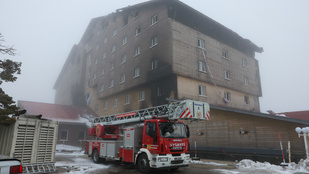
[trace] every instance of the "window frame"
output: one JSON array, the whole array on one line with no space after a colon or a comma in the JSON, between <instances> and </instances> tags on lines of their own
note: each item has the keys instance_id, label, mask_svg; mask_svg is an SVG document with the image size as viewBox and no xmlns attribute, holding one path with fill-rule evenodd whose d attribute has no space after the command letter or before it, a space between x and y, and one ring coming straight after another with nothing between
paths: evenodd
<instances>
[{"instance_id":1,"label":"window frame","mask_svg":"<svg viewBox=\"0 0 309 174\"><path fill-rule=\"evenodd\" d=\"M134 77L133 78L139 77L140 75L140 68L138 67L137 66L134 70Z\"/></svg>"},{"instance_id":2,"label":"window frame","mask_svg":"<svg viewBox=\"0 0 309 174\"><path fill-rule=\"evenodd\" d=\"M100 92L103 92L105 87L104 88L104 83L102 83L100 87Z\"/></svg>"},{"instance_id":3,"label":"window frame","mask_svg":"<svg viewBox=\"0 0 309 174\"><path fill-rule=\"evenodd\" d=\"M200 85L198 86L199 88L199 96L207 97L205 96L207 96L206 93L206 86L204 85Z\"/></svg>"},{"instance_id":4,"label":"window frame","mask_svg":"<svg viewBox=\"0 0 309 174\"><path fill-rule=\"evenodd\" d=\"M126 95L125 100L125 105L131 104L130 103L130 95Z\"/></svg>"},{"instance_id":5,"label":"window frame","mask_svg":"<svg viewBox=\"0 0 309 174\"><path fill-rule=\"evenodd\" d=\"M60 139L58 140L63 141L68 141L68 130L61 130L60 133ZM66 132L65 139L62 139L63 135L62 137L63 134L61 133Z\"/></svg>"},{"instance_id":6,"label":"window frame","mask_svg":"<svg viewBox=\"0 0 309 174\"><path fill-rule=\"evenodd\" d=\"M224 78L227 80L231 80L230 75L230 71L226 69L224 69Z\"/></svg>"},{"instance_id":7,"label":"window frame","mask_svg":"<svg viewBox=\"0 0 309 174\"><path fill-rule=\"evenodd\" d=\"M128 44L127 43L127 36L125 36L124 38L123 36L122 45Z\"/></svg>"},{"instance_id":8,"label":"window frame","mask_svg":"<svg viewBox=\"0 0 309 174\"><path fill-rule=\"evenodd\" d=\"M141 33L141 26L138 26L135 30L135 37L139 36Z\"/></svg>"},{"instance_id":9,"label":"window frame","mask_svg":"<svg viewBox=\"0 0 309 174\"><path fill-rule=\"evenodd\" d=\"M249 96L244 96L244 99L245 105L250 105L250 100Z\"/></svg>"},{"instance_id":10,"label":"window frame","mask_svg":"<svg viewBox=\"0 0 309 174\"><path fill-rule=\"evenodd\" d=\"M120 80L120 84L125 83L126 79L126 78L125 74L121 74Z\"/></svg>"},{"instance_id":11,"label":"window frame","mask_svg":"<svg viewBox=\"0 0 309 174\"><path fill-rule=\"evenodd\" d=\"M206 64L204 61L200 61L199 59L198 64L198 71L202 72L207 73L207 69Z\"/></svg>"},{"instance_id":12,"label":"window frame","mask_svg":"<svg viewBox=\"0 0 309 174\"><path fill-rule=\"evenodd\" d=\"M145 99L145 91L140 91L139 94L139 100L137 101L144 101Z\"/></svg>"},{"instance_id":13,"label":"window frame","mask_svg":"<svg viewBox=\"0 0 309 174\"><path fill-rule=\"evenodd\" d=\"M109 83L109 88L113 88L114 86L114 79L111 79Z\"/></svg>"},{"instance_id":14,"label":"window frame","mask_svg":"<svg viewBox=\"0 0 309 174\"><path fill-rule=\"evenodd\" d=\"M121 58L121 64L123 64L127 61L127 57L125 53Z\"/></svg>"},{"instance_id":15,"label":"window frame","mask_svg":"<svg viewBox=\"0 0 309 174\"><path fill-rule=\"evenodd\" d=\"M205 40L198 38L198 43L197 44L199 48L205 49ZM202 44L201 45L201 43L202 43Z\"/></svg>"},{"instance_id":16,"label":"window frame","mask_svg":"<svg viewBox=\"0 0 309 174\"><path fill-rule=\"evenodd\" d=\"M158 39L157 34L155 37L154 35L151 39L151 44L150 48L154 47L154 46L158 45Z\"/></svg>"},{"instance_id":17,"label":"window frame","mask_svg":"<svg viewBox=\"0 0 309 174\"><path fill-rule=\"evenodd\" d=\"M104 109L108 109L108 101L105 101Z\"/></svg>"},{"instance_id":18,"label":"window frame","mask_svg":"<svg viewBox=\"0 0 309 174\"><path fill-rule=\"evenodd\" d=\"M225 91L224 94L224 99L229 102L231 102L231 96L230 92Z\"/></svg>"},{"instance_id":19,"label":"window frame","mask_svg":"<svg viewBox=\"0 0 309 174\"><path fill-rule=\"evenodd\" d=\"M118 107L118 99L116 97L114 100L114 107Z\"/></svg>"},{"instance_id":20,"label":"window frame","mask_svg":"<svg viewBox=\"0 0 309 174\"><path fill-rule=\"evenodd\" d=\"M245 76L244 79L244 85L249 86L249 78Z\"/></svg>"},{"instance_id":21,"label":"window frame","mask_svg":"<svg viewBox=\"0 0 309 174\"><path fill-rule=\"evenodd\" d=\"M138 47L135 47L135 53L134 57L138 56L139 54L140 56L140 46L136 46Z\"/></svg>"},{"instance_id":22,"label":"window frame","mask_svg":"<svg viewBox=\"0 0 309 174\"><path fill-rule=\"evenodd\" d=\"M228 51L224 49L222 49L222 58L228 59L229 57Z\"/></svg>"},{"instance_id":23,"label":"window frame","mask_svg":"<svg viewBox=\"0 0 309 174\"><path fill-rule=\"evenodd\" d=\"M156 25L154 24L158 23L158 14L156 14L152 16L151 21L151 26Z\"/></svg>"},{"instance_id":24,"label":"window frame","mask_svg":"<svg viewBox=\"0 0 309 174\"><path fill-rule=\"evenodd\" d=\"M151 70L154 70L158 68L158 60L157 59L153 59L151 62Z\"/></svg>"}]
</instances>

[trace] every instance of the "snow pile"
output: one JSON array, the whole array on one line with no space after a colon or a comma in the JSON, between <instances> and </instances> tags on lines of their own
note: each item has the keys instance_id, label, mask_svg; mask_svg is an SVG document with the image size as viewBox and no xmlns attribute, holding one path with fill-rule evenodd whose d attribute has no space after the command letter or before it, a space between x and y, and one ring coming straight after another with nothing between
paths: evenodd
<instances>
[{"instance_id":1,"label":"snow pile","mask_svg":"<svg viewBox=\"0 0 309 174\"><path fill-rule=\"evenodd\" d=\"M66 152L81 152L82 150L82 148L80 147L73 146L62 144L57 144L56 147L56 151L59 152L65 151Z\"/></svg>"},{"instance_id":2,"label":"snow pile","mask_svg":"<svg viewBox=\"0 0 309 174\"><path fill-rule=\"evenodd\" d=\"M288 164L287 162L287 166L280 166L271 164L267 162L261 163L263 162L255 162L251 160L245 159L236 164L236 168L237 167L239 172L244 173L265 173L276 174L274 173L283 174L303 173L309 173L309 159L303 160L301 160L298 164L294 163Z\"/></svg>"},{"instance_id":3,"label":"snow pile","mask_svg":"<svg viewBox=\"0 0 309 174\"><path fill-rule=\"evenodd\" d=\"M218 163L212 162L208 162L193 160L191 160L190 163L195 164L211 165L216 166L227 166L227 164Z\"/></svg>"}]
</instances>

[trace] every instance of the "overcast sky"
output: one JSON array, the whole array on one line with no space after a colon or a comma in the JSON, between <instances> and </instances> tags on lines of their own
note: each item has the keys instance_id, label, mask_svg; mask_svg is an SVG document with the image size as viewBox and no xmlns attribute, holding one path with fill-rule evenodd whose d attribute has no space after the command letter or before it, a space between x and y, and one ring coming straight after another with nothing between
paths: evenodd
<instances>
[{"instance_id":1,"label":"overcast sky","mask_svg":"<svg viewBox=\"0 0 309 174\"><path fill-rule=\"evenodd\" d=\"M241 36L250 40L257 45L264 48L264 53L256 53L256 58L259 62L263 96L260 99L261 111L272 110L278 113L292 111L309 110L309 73L308 69L309 63L309 0L218 0L214 1L194 0L180 0L188 5L232 30ZM111 1L103 0L0 0L0 30L6 41L5 45L13 45L18 51L18 55L13 57L0 55L0 59L7 58L22 62L22 73L14 83L4 83L0 86L16 101L20 100L53 103L55 92L52 88L73 45L78 44L91 19L96 17L108 15L117 9L142 2L144 0L115 0Z\"/></svg>"}]
</instances>

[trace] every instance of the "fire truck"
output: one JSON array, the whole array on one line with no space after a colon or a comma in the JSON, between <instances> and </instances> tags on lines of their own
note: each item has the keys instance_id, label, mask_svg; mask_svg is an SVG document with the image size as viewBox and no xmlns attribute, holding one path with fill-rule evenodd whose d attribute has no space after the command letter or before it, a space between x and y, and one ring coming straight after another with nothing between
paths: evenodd
<instances>
[{"instance_id":1,"label":"fire truck","mask_svg":"<svg viewBox=\"0 0 309 174\"><path fill-rule=\"evenodd\" d=\"M93 136L93 140L87 140L87 145L86 152L91 159L96 163L103 162L106 160L116 160L121 162L134 164L141 173L146 173L153 169L163 169L176 170L180 167L188 166L191 159L189 154L190 148L189 139L190 133L189 128L182 120L198 121L199 120L208 120L210 117L210 111L209 104L204 102L189 100L183 100L164 105L153 107L125 113L108 116L104 116L95 118L92 123L93 127L89 128L89 135Z\"/></svg>"}]
</instances>

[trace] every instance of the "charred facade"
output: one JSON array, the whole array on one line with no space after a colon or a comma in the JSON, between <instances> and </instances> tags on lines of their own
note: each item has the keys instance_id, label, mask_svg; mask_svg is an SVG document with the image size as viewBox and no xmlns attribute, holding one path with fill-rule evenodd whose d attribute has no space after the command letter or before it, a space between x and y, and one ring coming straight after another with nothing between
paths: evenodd
<instances>
[{"instance_id":1,"label":"charred facade","mask_svg":"<svg viewBox=\"0 0 309 174\"><path fill-rule=\"evenodd\" d=\"M215 105L257 112L260 112L259 98L262 94L258 63L254 56L256 52L262 53L263 49L257 46L247 39L243 38L229 29L177 0L154 0L117 10L115 13L92 19L79 44L74 46L60 74L54 87L56 91L55 103L70 105L81 105L86 104L99 115L109 115L167 103L166 97L178 100L189 99L204 101Z\"/></svg>"}]
</instances>

